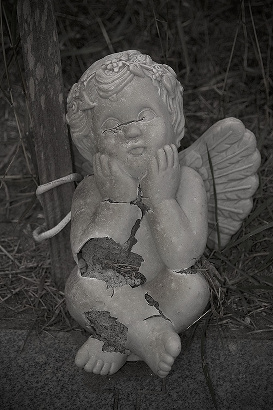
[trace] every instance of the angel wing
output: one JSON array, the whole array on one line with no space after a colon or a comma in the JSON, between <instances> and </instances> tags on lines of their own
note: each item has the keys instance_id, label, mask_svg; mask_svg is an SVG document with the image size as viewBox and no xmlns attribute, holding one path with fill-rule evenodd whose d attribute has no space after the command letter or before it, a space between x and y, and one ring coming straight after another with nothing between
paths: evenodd
<instances>
[{"instance_id":1,"label":"angel wing","mask_svg":"<svg viewBox=\"0 0 273 410\"><path fill-rule=\"evenodd\" d=\"M228 118L219 121L211 127L196 141L189 147L179 153L180 164L188 166L199 172L204 181L208 199L208 212L209 234L207 242L208 246L216 249L224 247L229 241L231 237L238 231L243 221L251 211L253 204L252 197L258 186L258 179L257 170L260 164L260 154L256 147L256 139L253 133L245 128L244 124L240 120L233 118Z\"/></svg>"}]
</instances>

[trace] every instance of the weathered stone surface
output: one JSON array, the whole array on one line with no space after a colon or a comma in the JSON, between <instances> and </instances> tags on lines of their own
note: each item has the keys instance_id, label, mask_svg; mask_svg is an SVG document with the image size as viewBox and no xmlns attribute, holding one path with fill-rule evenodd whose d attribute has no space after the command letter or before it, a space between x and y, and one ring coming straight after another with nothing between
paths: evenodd
<instances>
[{"instance_id":1,"label":"weathered stone surface","mask_svg":"<svg viewBox=\"0 0 273 410\"><path fill-rule=\"evenodd\" d=\"M128 330L126 326L119 322L116 318L112 317L108 311L102 311L92 310L85 313L86 318L89 322L91 326L94 331L94 338L104 342L102 350L108 352L119 352L123 354L126 353L127 332Z\"/></svg>"},{"instance_id":2,"label":"weathered stone surface","mask_svg":"<svg viewBox=\"0 0 273 410\"><path fill-rule=\"evenodd\" d=\"M95 238L90 240L83 246L80 257L86 262L86 266L81 272L82 276L95 278L106 281L108 289L122 286L127 284L133 287L143 284L146 280L144 275L139 271L143 258L126 247L119 244L110 238L105 237L103 238Z\"/></svg>"},{"instance_id":3,"label":"weathered stone surface","mask_svg":"<svg viewBox=\"0 0 273 410\"><path fill-rule=\"evenodd\" d=\"M73 358L77 349L83 341L78 332L70 333L43 333L42 337L33 333L27 340L25 347L21 350L28 333L24 330L1 329L0 334L1 366L0 380L1 392L0 407L4 410L19 410L55 409L108 410L113 409L132 410L161 409L213 410L213 405L202 370L200 347L200 337L196 337L190 346L186 347L188 339L183 338L183 350L176 361L170 374L164 381L152 374L147 365L142 362L128 363L117 373L111 377L88 374L74 367ZM265 338L254 339L249 337L225 335L221 338L217 332L209 331L207 341L207 359L218 404L220 410L234 409L239 410L271 410L273 401L273 369L272 365L273 349L273 340Z\"/></svg>"}]
</instances>

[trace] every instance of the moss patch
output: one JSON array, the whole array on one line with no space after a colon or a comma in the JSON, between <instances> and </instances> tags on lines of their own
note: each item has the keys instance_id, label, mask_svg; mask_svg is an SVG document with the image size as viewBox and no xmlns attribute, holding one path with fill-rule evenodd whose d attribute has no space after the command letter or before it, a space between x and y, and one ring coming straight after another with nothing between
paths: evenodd
<instances>
[{"instance_id":1,"label":"moss patch","mask_svg":"<svg viewBox=\"0 0 273 410\"><path fill-rule=\"evenodd\" d=\"M149 305L154 307L158 310L159 314L158 316L160 316L167 320L169 320L164 314L161 310L158 302L147 292L145 295L145 299L148 304ZM150 318L150 317L146 319L144 320L146 320Z\"/></svg>"},{"instance_id":2,"label":"moss patch","mask_svg":"<svg viewBox=\"0 0 273 410\"><path fill-rule=\"evenodd\" d=\"M104 343L102 350L106 352L118 352L124 354L128 353L128 349L126 348L127 336L128 328L117 320L116 318L110 316L110 313L107 311L102 311L90 310L92 311L85 312L85 316L94 333L93 337L98 340L103 341ZM108 342L111 341L111 343Z\"/></svg>"},{"instance_id":3,"label":"moss patch","mask_svg":"<svg viewBox=\"0 0 273 410\"><path fill-rule=\"evenodd\" d=\"M114 288L122 286L127 284L134 288L146 282L145 276L139 271L143 258L138 254L131 252L130 247L127 243L123 246L117 243L112 239L107 237L90 239L83 247L79 259L85 261L81 263L80 269L82 276L100 279L106 282L108 287Z\"/></svg>"}]
</instances>

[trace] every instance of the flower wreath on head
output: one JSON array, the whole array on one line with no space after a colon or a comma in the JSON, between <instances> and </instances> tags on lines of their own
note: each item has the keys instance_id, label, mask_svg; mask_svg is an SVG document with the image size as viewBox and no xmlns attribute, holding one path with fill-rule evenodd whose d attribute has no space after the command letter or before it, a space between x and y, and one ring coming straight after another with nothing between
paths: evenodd
<instances>
[{"instance_id":1,"label":"flower wreath on head","mask_svg":"<svg viewBox=\"0 0 273 410\"><path fill-rule=\"evenodd\" d=\"M176 74L169 65L155 63L150 56L133 51L127 51L116 54L110 58L105 58L94 67L91 66L91 73L89 69L79 82L73 85L68 98L68 106L74 114L93 108L96 104L91 101L89 93L86 87L90 81L95 80L98 84L99 94L104 98L106 97L115 100L116 91L118 91L117 84L121 81L124 87L135 76L144 78L145 76L150 78L158 90L160 95L164 95L167 91L168 95L173 98L177 89L177 81Z\"/></svg>"},{"instance_id":2,"label":"flower wreath on head","mask_svg":"<svg viewBox=\"0 0 273 410\"><path fill-rule=\"evenodd\" d=\"M117 75L127 67L131 73L137 76L141 77L145 77L144 70L149 73L150 73L149 77L151 77L154 82L161 83L165 86L167 90L172 96L175 91L176 73L167 65L154 63L150 56L143 54L135 54L130 56L128 52L124 52L116 55L113 59L107 60L101 67L105 75L110 76Z\"/></svg>"},{"instance_id":3,"label":"flower wreath on head","mask_svg":"<svg viewBox=\"0 0 273 410\"><path fill-rule=\"evenodd\" d=\"M72 87L67 100L67 106L74 114L78 112L79 111L83 111L87 110L96 106L96 104L92 102L88 96L86 91L85 88L85 83L80 81L77 83L75 83ZM93 77L95 76L95 73L92 73L88 79L88 81Z\"/></svg>"}]
</instances>

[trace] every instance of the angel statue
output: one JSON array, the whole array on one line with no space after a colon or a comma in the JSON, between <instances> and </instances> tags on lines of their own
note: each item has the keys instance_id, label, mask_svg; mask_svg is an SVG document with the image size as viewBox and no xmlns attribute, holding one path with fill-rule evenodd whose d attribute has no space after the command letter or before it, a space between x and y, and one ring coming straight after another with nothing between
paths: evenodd
<instances>
[{"instance_id":1,"label":"angel statue","mask_svg":"<svg viewBox=\"0 0 273 410\"><path fill-rule=\"evenodd\" d=\"M67 280L65 292L68 310L74 319L89 332L90 336L77 353L75 361L77 366L95 374L110 375L118 371L128 360L142 360L161 378L166 377L181 349L179 334L199 319L209 302L210 288L204 274L209 262L202 256L207 243L210 247L224 247L252 209L252 197L258 185L257 169L260 163L260 155L256 147L255 136L236 118L227 118L216 123L188 148L178 153L178 147L184 134L183 89L170 66L155 63L149 56L132 50L109 55L91 65L69 92L67 118L73 140L80 152L93 167L93 174L84 178L75 191L71 213L71 244L76 266Z\"/></svg>"}]
</instances>

